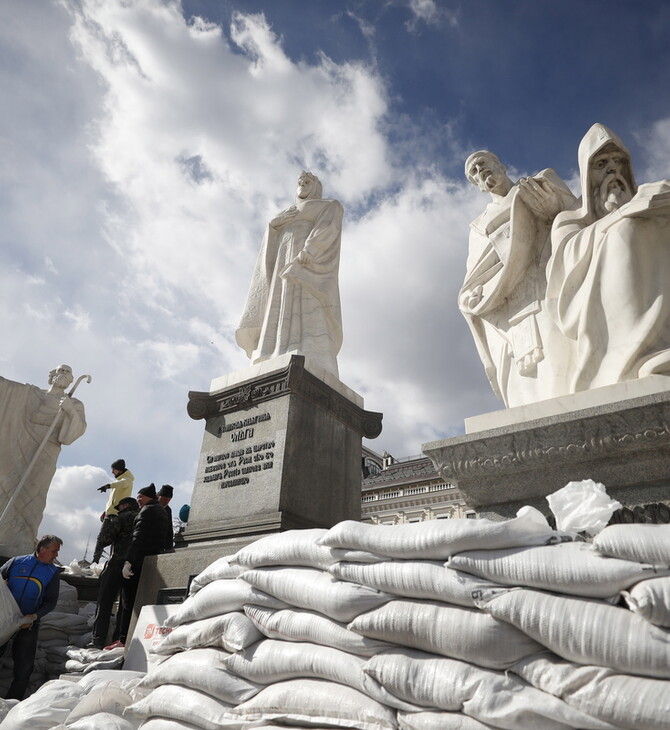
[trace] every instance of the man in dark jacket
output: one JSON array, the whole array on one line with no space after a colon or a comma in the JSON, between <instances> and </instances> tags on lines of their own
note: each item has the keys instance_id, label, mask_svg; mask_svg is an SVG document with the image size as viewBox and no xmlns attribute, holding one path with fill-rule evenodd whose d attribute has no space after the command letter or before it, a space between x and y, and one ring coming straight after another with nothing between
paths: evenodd
<instances>
[{"instance_id":1,"label":"man in dark jacket","mask_svg":"<svg viewBox=\"0 0 670 730\"><path fill-rule=\"evenodd\" d=\"M123 580L122 571L127 551L133 531L135 519L139 511L139 505L133 497L125 497L115 505L116 514L110 516L104 521L97 540L92 562L98 562L105 547L112 546L111 556L101 574L99 581L98 598L94 620L91 647L102 648L106 645L112 609L120 591ZM117 616L117 631L120 631L120 616Z\"/></svg>"},{"instance_id":2,"label":"man in dark jacket","mask_svg":"<svg viewBox=\"0 0 670 730\"><path fill-rule=\"evenodd\" d=\"M154 483L139 490L137 500L141 508L135 520L122 571L123 579L121 589L121 621L118 641L110 647L125 646L141 571L145 556L164 553L168 535L172 533L172 526L165 510L158 501Z\"/></svg>"},{"instance_id":3,"label":"man in dark jacket","mask_svg":"<svg viewBox=\"0 0 670 730\"><path fill-rule=\"evenodd\" d=\"M25 622L12 639L13 679L5 698L23 700L33 669L37 645L40 618L54 609L58 601L60 580L58 574L63 569L53 564L63 543L61 539L54 535L46 535L37 542L35 553L12 558L0 568L0 574L7 583L8 587L24 616ZM0 657L4 652L4 646L0 650Z\"/></svg>"},{"instance_id":4,"label":"man in dark jacket","mask_svg":"<svg viewBox=\"0 0 670 730\"><path fill-rule=\"evenodd\" d=\"M172 511L169 504L173 496L173 486L164 483L157 494L158 500L166 511L170 520L171 530L166 541L165 550L167 552L174 552L174 545L173 522Z\"/></svg>"}]
</instances>

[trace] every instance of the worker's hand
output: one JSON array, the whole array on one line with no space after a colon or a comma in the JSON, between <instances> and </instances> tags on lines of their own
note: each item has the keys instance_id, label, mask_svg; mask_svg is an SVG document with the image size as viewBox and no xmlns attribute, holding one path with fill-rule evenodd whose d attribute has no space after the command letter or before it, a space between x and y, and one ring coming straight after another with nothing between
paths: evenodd
<instances>
[{"instance_id":1,"label":"worker's hand","mask_svg":"<svg viewBox=\"0 0 670 730\"><path fill-rule=\"evenodd\" d=\"M96 490L102 493L106 492L110 486L109 484L105 484Z\"/></svg>"},{"instance_id":2,"label":"worker's hand","mask_svg":"<svg viewBox=\"0 0 670 730\"><path fill-rule=\"evenodd\" d=\"M37 618L37 614L30 614L28 615L24 615L23 618L25 621L25 623L21 624L21 629L26 629L30 627Z\"/></svg>"},{"instance_id":3,"label":"worker's hand","mask_svg":"<svg viewBox=\"0 0 670 730\"><path fill-rule=\"evenodd\" d=\"M122 571L123 578L128 579L135 575L134 574L132 570L132 566L130 562L126 561L124 564Z\"/></svg>"}]
</instances>

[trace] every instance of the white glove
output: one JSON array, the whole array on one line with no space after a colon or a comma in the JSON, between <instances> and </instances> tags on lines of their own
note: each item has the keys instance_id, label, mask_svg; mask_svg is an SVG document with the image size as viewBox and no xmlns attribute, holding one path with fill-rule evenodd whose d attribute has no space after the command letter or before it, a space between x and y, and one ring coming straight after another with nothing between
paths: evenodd
<instances>
[{"instance_id":1,"label":"white glove","mask_svg":"<svg viewBox=\"0 0 670 730\"><path fill-rule=\"evenodd\" d=\"M123 578L128 579L130 579L134 574L132 570L132 567L130 562L126 561L124 564L122 571Z\"/></svg>"},{"instance_id":2,"label":"white glove","mask_svg":"<svg viewBox=\"0 0 670 730\"><path fill-rule=\"evenodd\" d=\"M21 624L20 629L28 629L37 618L37 614L29 614L22 616L26 623Z\"/></svg>"}]
</instances>

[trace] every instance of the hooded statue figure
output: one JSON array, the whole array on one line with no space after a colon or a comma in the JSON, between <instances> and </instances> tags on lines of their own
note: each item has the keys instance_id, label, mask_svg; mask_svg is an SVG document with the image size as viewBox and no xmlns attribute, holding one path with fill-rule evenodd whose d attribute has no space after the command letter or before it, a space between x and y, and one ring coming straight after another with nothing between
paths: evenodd
<instances>
[{"instance_id":1,"label":"hooded statue figure","mask_svg":"<svg viewBox=\"0 0 670 730\"><path fill-rule=\"evenodd\" d=\"M573 393L655 374L670 374L670 297L667 284L670 278L670 180L637 187L632 170L630 154L619 137L601 124L594 124L580 143L578 154L582 195L580 208L557 215L552 228L552 254L547 266L547 304L550 314L566 337L576 344L568 392Z\"/></svg>"},{"instance_id":2,"label":"hooded statue figure","mask_svg":"<svg viewBox=\"0 0 670 730\"><path fill-rule=\"evenodd\" d=\"M338 277L343 209L337 200L323 200L320 180L304 170L298 180L295 204L277 215L268 225L256 265L245 307L236 336L237 343L244 349L253 364L287 353L305 355L306 361L338 376L337 358L342 342L342 329Z\"/></svg>"}]
</instances>

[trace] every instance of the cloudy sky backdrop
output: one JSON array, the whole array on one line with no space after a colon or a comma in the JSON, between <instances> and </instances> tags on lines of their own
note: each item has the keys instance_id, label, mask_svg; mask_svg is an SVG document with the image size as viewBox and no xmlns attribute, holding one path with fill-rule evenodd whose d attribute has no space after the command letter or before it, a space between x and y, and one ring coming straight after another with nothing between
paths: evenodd
<instances>
[{"instance_id":1,"label":"cloudy sky backdrop","mask_svg":"<svg viewBox=\"0 0 670 730\"><path fill-rule=\"evenodd\" d=\"M233 337L267 220L292 202L297 175L304 167L320 175L326 196L339 199L345 208L340 278L345 338L339 359L341 380L365 397L366 408L384 412L384 432L370 447L399 456L419 453L423 442L462 433L464 417L500 408L490 389L455 301L464 273L469 224L487 200L463 179L463 158L482 146L497 152L515 178L550 166L575 187L577 144L592 122L602 121L621 135L632 150L638 182L670 176L670 4L662 0L565 0L560 3L514 0L4 0L0 5L0 240L0 376L45 387L48 369L63 361L94 379L79 386L89 425L85 436L62 452L42 526L67 540L61 558L81 557L96 534L105 499L94 488L110 480L110 461L123 456L142 487L150 482L174 484L176 509L189 502L203 428L185 414L188 390L207 390L211 379L248 365Z\"/></svg>"}]
</instances>

